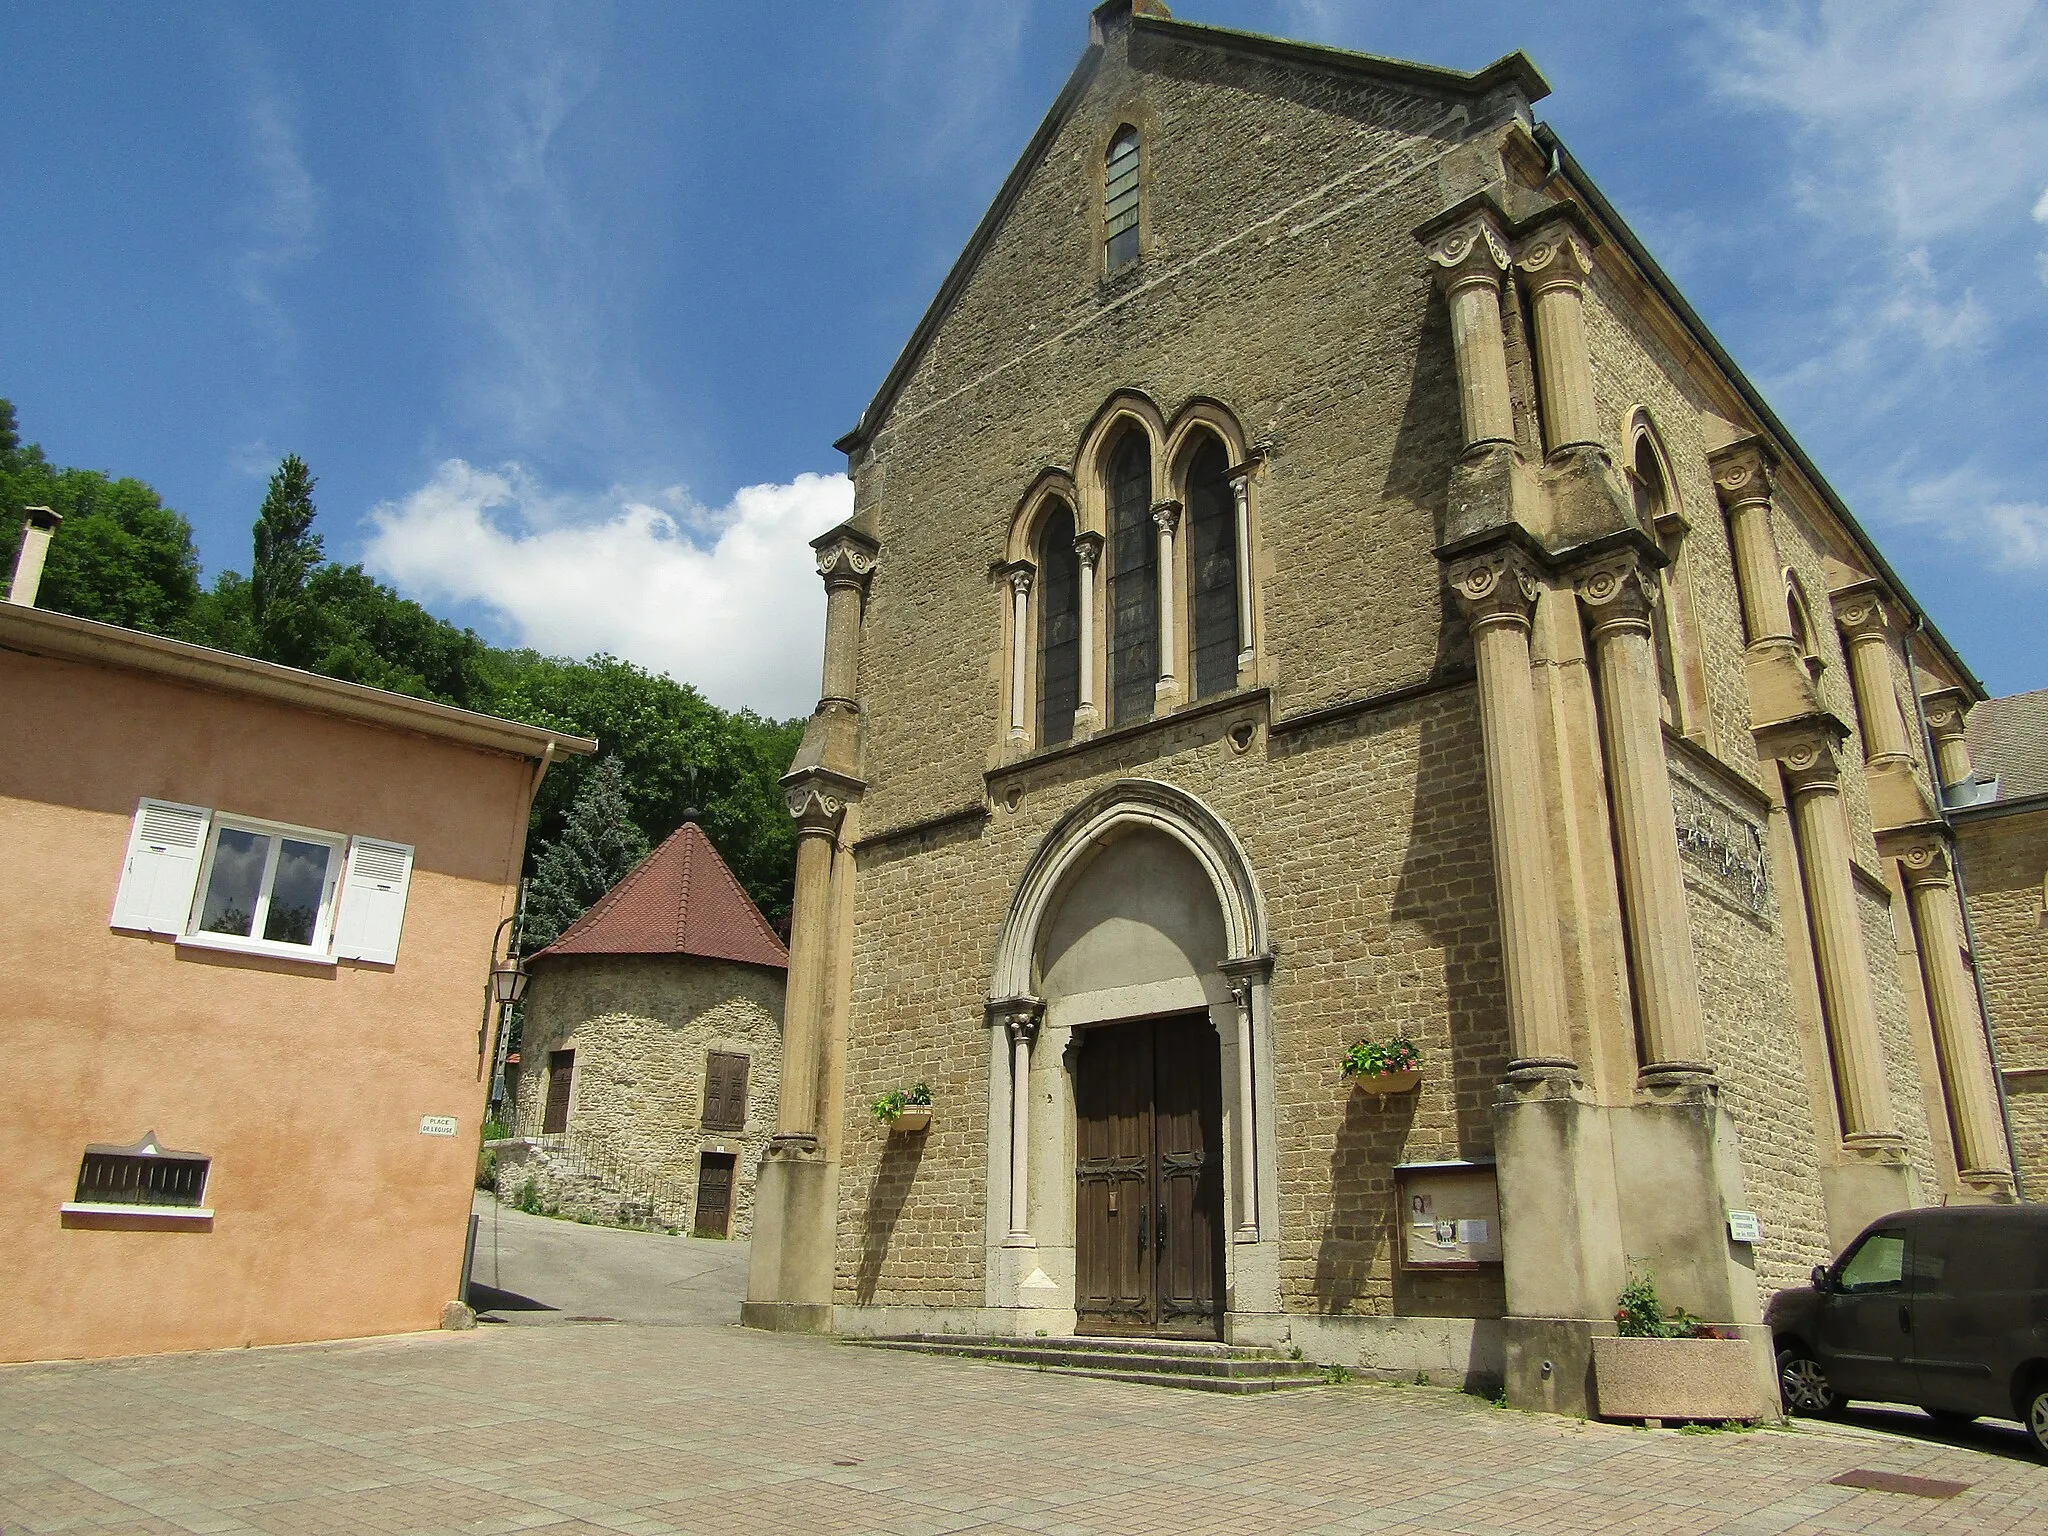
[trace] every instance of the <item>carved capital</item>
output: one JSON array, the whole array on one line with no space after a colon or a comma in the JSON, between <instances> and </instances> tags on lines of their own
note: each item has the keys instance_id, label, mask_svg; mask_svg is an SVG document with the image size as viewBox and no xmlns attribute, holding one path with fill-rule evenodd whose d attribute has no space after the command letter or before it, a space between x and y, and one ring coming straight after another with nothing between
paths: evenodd
<instances>
[{"instance_id":1,"label":"carved capital","mask_svg":"<svg viewBox=\"0 0 2048 1536\"><path fill-rule=\"evenodd\" d=\"M1951 853L1944 839L1930 836L1915 839L1896 850L1904 883L1910 887L1932 887L1950 885L1953 879Z\"/></svg>"},{"instance_id":2,"label":"carved capital","mask_svg":"<svg viewBox=\"0 0 2048 1536\"><path fill-rule=\"evenodd\" d=\"M1967 693L1961 688L1944 688L1924 695L1922 701L1928 728L1938 741L1963 735L1966 728L1967 715L1972 703Z\"/></svg>"},{"instance_id":3,"label":"carved capital","mask_svg":"<svg viewBox=\"0 0 2048 1536\"><path fill-rule=\"evenodd\" d=\"M1014 597L1026 598L1030 593L1035 575L1035 566L1027 561L1020 561L1003 568L1003 573Z\"/></svg>"},{"instance_id":4,"label":"carved capital","mask_svg":"<svg viewBox=\"0 0 2048 1536\"><path fill-rule=\"evenodd\" d=\"M1881 587L1872 582L1862 582L1830 595L1837 624L1844 636L1851 641L1868 638L1887 639L1893 622L1893 615Z\"/></svg>"},{"instance_id":5,"label":"carved capital","mask_svg":"<svg viewBox=\"0 0 2048 1536\"><path fill-rule=\"evenodd\" d=\"M1593 270L1591 243L1572 219L1560 217L1549 220L1519 240L1514 253L1514 265L1531 291L1539 293L1550 288L1581 286Z\"/></svg>"},{"instance_id":6,"label":"carved capital","mask_svg":"<svg viewBox=\"0 0 2048 1536\"><path fill-rule=\"evenodd\" d=\"M1469 623L1476 626L1492 620L1527 624L1542 586L1536 568L1527 555L1514 547L1501 547L1455 561L1446 567L1445 577Z\"/></svg>"},{"instance_id":7,"label":"carved capital","mask_svg":"<svg viewBox=\"0 0 2048 1536\"><path fill-rule=\"evenodd\" d=\"M1732 512L1745 505L1770 502L1775 492L1775 456L1761 438L1751 437L1730 444L1709 454L1708 461L1718 499L1725 510Z\"/></svg>"},{"instance_id":8,"label":"carved capital","mask_svg":"<svg viewBox=\"0 0 2048 1536\"><path fill-rule=\"evenodd\" d=\"M1172 500L1156 502L1151 509L1151 517L1160 534L1170 537L1175 533L1181 514L1182 503Z\"/></svg>"},{"instance_id":9,"label":"carved capital","mask_svg":"<svg viewBox=\"0 0 2048 1536\"><path fill-rule=\"evenodd\" d=\"M1426 257L1437 269L1437 280L1448 291L1479 282L1497 287L1511 260L1510 251L1496 219L1490 213L1480 212L1450 228L1430 235L1424 242Z\"/></svg>"},{"instance_id":10,"label":"carved capital","mask_svg":"<svg viewBox=\"0 0 2048 1536\"><path fill-rule=\"evenodd\" d=\"M842 526L813 541L812 546L816 553L817 569L828 591L841 587L852 586L864 591L879 562L879 545L875 540L850 527Z\"/></svg>"},{"instance_id":11,"label":"carved capital","mask_svg":"<svg viewBox=\"0 0 2048 1536\"><path fill-rule=\"evenodd\" d=\"M788 811L796 822L799 836L812 835L835 837L844 815L846 800L844 793L833 783L817 776L785 784L785 801Z\"/></svg>"},{"instance_id":12,"label":"carved capital","mask_svg":"<svg viewBox=\"0 0 2048 1536\"><path fill-rule=\"evenodd\" d=\"M1816 793L1838 793L1840 777L1840 762L1833 740L1821 734L1799 733L1770 744L1784 774L1789 791L1796 797Z\"/></svg>"},{"instance_id":13,"label":"carved capital","mask_svg":"<svg viewBox=\"0 0 2048 1536\"><path fill-rule=\"evenodd\" d=\"M1008 998L988 1000L985 1004L985 1022L989 1028L1003 1028L1013 1041L1021 1034L1028 1040L1035 1034L1043 1018L1045 1004L1041 999L1029 996L1017 996Z\"/></svg>"},{"instance_id":14,"label":"carved capital","mask_svg":"<svg viewBox=\"0 0 2048 1536\"><path fill-rule=\"evenodd\" d=\"M1255 989L1269 982L1275 958L1270 954L1224 960L1218 967L1240 1012L1249 1014Z\"/></svg>"},{"instance_id":15,"label":"carved capital","mask_svg":"<svg viewBox=\"0 0 2048 1536\"><path fill-rule=\"evenodd\" d=\"M1593 621L1595 635L1617 628L1638 627L1648 632L1651 612L1658 599L1658 584L1654 573L1647 569L1640 553L1630 550L1603 558L1575 573L1573 589Z\"/></svg>"},{"instance_id":16,"label":"carved capital","mask_svg":"<svg viewBox=\"0 0 2048 1536\"><path fill-rule=\"evenodd\" d=\"M1099 561L1105 542L1102 534L1090 530L1076 534L1074 542L1074 550L1084 572L1092 572Z\"/></svg>"}]
</instances>

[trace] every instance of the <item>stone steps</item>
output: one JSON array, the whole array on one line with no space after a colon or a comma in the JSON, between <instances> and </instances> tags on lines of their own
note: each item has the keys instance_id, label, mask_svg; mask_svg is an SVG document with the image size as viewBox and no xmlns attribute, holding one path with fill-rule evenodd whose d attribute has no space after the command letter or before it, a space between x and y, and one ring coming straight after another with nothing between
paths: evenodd
<instances>
[{"instance_id":1,"label":"stone steps","mask_svg":"<svg viewBox=\"0 0 2048 1536\"><path fill-rule=\"evenodd\" d=\"M1325 1384L1326 1377L1320 1366L1283 1357L1271 1350L1196 1341L1143 1338L1068 1337L1038 1338L908 1335L848 1340L863 1347L940 1355L1132 1383L1234 1394L1250 1394Z\"/></svg>"}]
</instances>

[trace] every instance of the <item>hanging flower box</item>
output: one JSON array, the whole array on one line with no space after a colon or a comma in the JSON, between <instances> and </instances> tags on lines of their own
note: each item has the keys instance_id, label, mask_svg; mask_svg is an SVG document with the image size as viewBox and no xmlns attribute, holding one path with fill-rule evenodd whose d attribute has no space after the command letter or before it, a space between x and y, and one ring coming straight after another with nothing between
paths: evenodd
<instances>
[{"instance_id":1,"label":"hanging flower box","mask_svg":"<svg viewBox=\"0 0 2048 1536\"><path fill-rule=\"evenodd\" d=\"M1343 1055L1343 1071L1355 1090L1381 1095L1412 1092L1420 1081L1419 1048L1406 1035L1395 1035L1383 1041L1358 1041Z\"/></svg>"},{"instance_id":2,"label":"hanging flower box","mask_svg":"<svg viewBox=\"0 0 2048 1536\"><path fill-rule=\"evenodd\" d=\"M929 1128L932 1116L932 1097L930 1087L920 1082L907 1089L895 1089L876 1098L871 1105L871 1111L876 1119L886 1126L890 1134L923 1132Z\"/></svg>"}]
</instances>

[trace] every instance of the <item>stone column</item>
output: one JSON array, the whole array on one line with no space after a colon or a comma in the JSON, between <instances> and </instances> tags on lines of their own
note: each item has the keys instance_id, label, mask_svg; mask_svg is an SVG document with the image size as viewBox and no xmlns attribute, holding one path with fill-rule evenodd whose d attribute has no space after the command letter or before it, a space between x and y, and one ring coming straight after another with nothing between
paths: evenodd
<instances>
[{"instance_id":1,"label":"stone column","mask_svg":"<svg viewBox=\"0 0 2048 1536\"><path fill-rule=\"evenodd\" d=\"M1158 565L1160 656L1156 693L1163 696L1175 691L1175 606L1176 574L1174 562L1175 534L1181 510L1180 502L1164 501L1154 505L1151 513L1158 535L1157 559Z\"/></svg>"},{"instance_id":2,"label":"stone column","mask_svg":"<svg viewBox=\"0 0 2048 1536\"><path fill-rule=\"evenodd\" d=\"M1487 792L1514 1055L1510 1074L1573 1076L1577 1070L1572 1055L1542 786L1538 778L1537 731L1530 657L1530 619L1540 584L1529 561L1515 549L1498 549L1453 563L1445 573L1471 628L1476 655Z\"/></svg>"},{"instance_id":3,"label":"stone column","mask_svg":"<svg viewBox=\"0 0 2048 1536\"><path fill-rule=\"evenodd\" d=\"M1427 258L1434 264L1450 313L1467 452L1490 444L1513 446L1514 423L1504 340L1500 294L1502 276L1509 264L1509 253L1495 217L1484 210L1442 232L1424 235Z\"/></svg>"},{"instance_id":4,"label":"stone column","mask_svg":"<svg viewBox=\"0 0 2048 1536\"><path fill-rule=\"evenodd\" d=\"M783 1070L779 1095L777 1139L794 1138L814 1141L818 1130L818 1096L830 963L830 877L844 803L828 786L815 782L792 785L787 794L788 807L797 824L796 868L783 1035Z\"/></svg>"},{"instance_id":5,"label":"stone column","mask_svg":"<svg viewBox=\"0 0 2048 1536\"><path fill-rule=\"evenodd\" d=\"M1946 688L1926 695L1923 700L1928 728L1934 740L1940 784L1944 790L1972 778L1973 766L1966 737L1966 720L1971 701L1961 688Z\"/></svg>"},{"instance_id":6,"label":"stone column","mask_svg":"<svg viewBox=\"0 0 2048 1536\"><path fill-rule=\"evenodd\" d=\"M1271 974L1271 957L1259 957L1254 959L1227 961L1220 967L1227 981L1236 1007L1237 1054L1237 1102L1235 1107L1238 1153L1239 1218L1234 1240L1240 1243L1258 1242L1260 1233L1259 1196L1260 1170L1257 1152L1255 1066L1256 997Z\"/></svg>"},{"instance_id":7,"label":"stone column","mask_svg":"<svg viewBox=\"0 0 2048 1536\"><path fill-rule=\"evenodd\" d=\"M1011 718L1010 737L1013 745L1021 745L1027 738L1028 667L1030 654L1029 601L1035 568L1027 562L1018 562L1008 567L1006 574L1011 596L1012 618Z\"/></svg>"},{"instance_id":8,"label":"stone column","mask_svg":"<svg viewBox=\"0 0 2048 1536\"><path fill-rule=\"evenodd\" d=\"M1750 647L1772 642L1792 643L1789 609L1785 599L1783 570L1772 529L1773 457L1760 438L1749 438L1725 447L1709 457L1719 501L1728 520L1740 600Z\"/></svg>"},{"instance_id":9,"label":"stone column","mask_svg":"<svg viewBox=\"0 0 2048 1536\"><path fill-rule=\"evenodd\" d=\"M1031 1047L1043 1015L1043 1004L1035 998L1019 997L988 1005L990 1020L1005 1030L1009 1048L1009 1230L1005 1241L1007 1246L1030 1246L1033 1242L1029 1221L1029 1151L1030 1065Z\"/></svg>"},{"instance_id":10,"label":"stone column","mask_svg":"<svg viewBox=\"0 0 2048 1536\"><path fill-rule=\"evenodd\" d=\"M828 593L822 699L851 704L857 692L861 618L866 590L877 564L878 544L850 528L838 528L812 543L817 553L817 568Z\"/></svg>"},{"instance_id":11,"label":"stone column","mask_svg":"<svg viewBox=\"0 0 2048 1536\"><path fill-rule=\"evenodd\" d=\"M1256 649L1253 634L1252 583L1251 554L1249 536L1248 485L1253 466L1249 462L1228 471L1235 507L1237 601L1240 644L1236 663L1241 673L1253 661Z\"/></svg>"},{"instance_id":12,"label":"stone column","mask_svg":"<svg viewBox=\"0 0 2048 1536\"><path fill-rule=\"evenodd\" d=\"M1824 737L1812 734L1781 745L1778 754L1792 804L1792 816L1845 1142L1852 1146L1883 1148L1901 1145L1891 1106L1860 915L1853 879L1849 835L1839 789L1840 770L1834 746Z\"/></svg>"},{"instance_id":13,"label":"stone column","mask_svg":"<svg viewBox=\"0 0 2048 1536\"><path fill-rule=\"evenodd\" d=\"M1102 535L1091 531L1077 534L1074 547L1079 564L1079 695L1077 713L1077 730L1083 723L1092 727L1096 720L1094 631L1096 602L1096 574L1104 542Z\"/></svg>"},{"instance_id":14,"label":"stone column","mask_svg":"<svg viewBox=\"0 0 2048 1536\"><path fill-rule=\"evenodd\" d=\"M1603 560L1580 574L1575 587L1590 620L1600 698L1600 719L1643 1054L1641 1077L1662 1082L1710 1078L1694 954L1661 721L1661 696L1649 606L1657 600L1657 582L1635 551Z\"/></svg>"},{"instance_id":15,"label":"stone column","mask_svg":"<svg viewBox=\"0 0 2048 1536\"><path fill-rule=\"evenodd\" d=\"M1908 763L1911 755L1893 677L1890 642L1891 615L1879 591L1866 583L1834 595L1835 616L1849 654L1851 681L1857 714L1861 725L1865 758L1872 764Z\"/></svg>"},{"instance_id":16,"label":"stone column","mask_svg":"<svg viewBox=\"0 0 2048 1536\"><path fill-rule=\"evenodd\" d=\"M1532 301L1539 389L1548 455L1553 458L1573 447L1598 447L1603 442L1593 388L1583 309L1585 280L1592 272L1591 241L1567 210L1548 220L1524 238L1515 253L1515 264Z\"/></svg>"},{"instance_id":17,"label":"stone column","mask_svg":"<svg viewBox=\"0 0 2048 1536\"><path fill-rule=\"evenodd\" d=\"M1950 851L1940 840L1930 837L1913 842L1900 853L1900 867L1906 890L1948 1106L1958 1168L1964 1182L2010 1198L2012 1181L2010 1158L1974 991L1962 961Z\"/></svg>"}]
</instances>

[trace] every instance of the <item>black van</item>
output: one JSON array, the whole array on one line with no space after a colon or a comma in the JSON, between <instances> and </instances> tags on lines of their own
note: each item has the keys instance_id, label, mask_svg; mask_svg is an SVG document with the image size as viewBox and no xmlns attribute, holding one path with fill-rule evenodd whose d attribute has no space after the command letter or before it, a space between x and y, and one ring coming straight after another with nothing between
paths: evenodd
<instances>
[{"instance_id":1,"label":"black van","mask_svg":"<svg viewBox=\"0 0 2048 1536\"><path fill-rule=\"evenodd\" d=\"M1773 1332L1784 1404L1789 1413L1835 1414L1851 1399L1918 1404L1939 1421L1962 1422L1982 1416L2019 1419L2040 1453L2048 1457L2048 1206L1972 1206L1918 1209L1894 1213L1871 1224L1831 1266L1815 1267L1810 1285L1774 1295L1765 1316Z\"/></svg>"}]
</instances>

